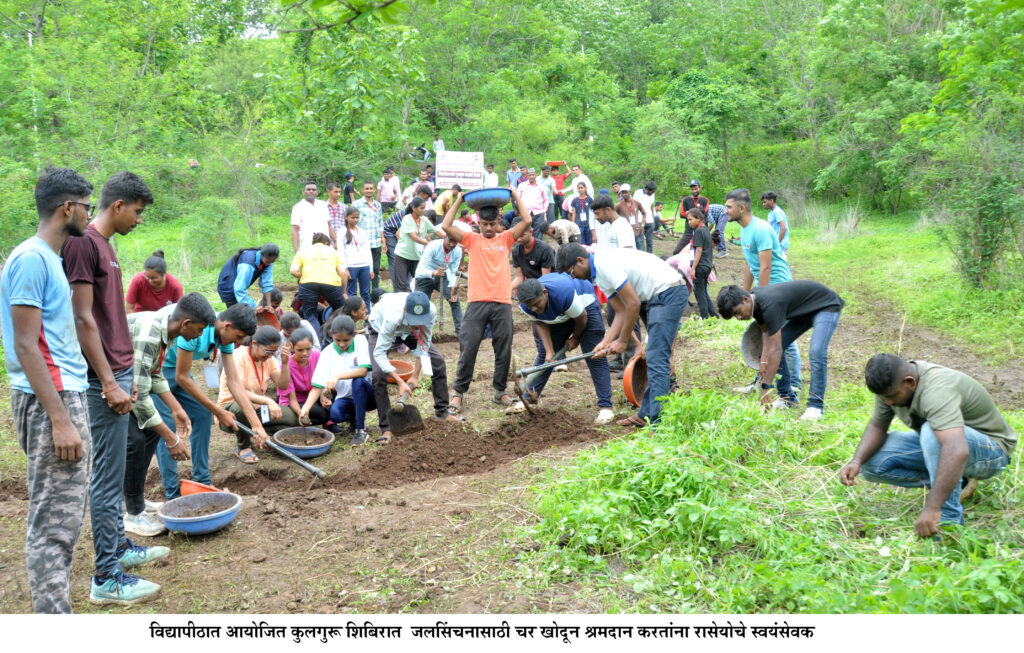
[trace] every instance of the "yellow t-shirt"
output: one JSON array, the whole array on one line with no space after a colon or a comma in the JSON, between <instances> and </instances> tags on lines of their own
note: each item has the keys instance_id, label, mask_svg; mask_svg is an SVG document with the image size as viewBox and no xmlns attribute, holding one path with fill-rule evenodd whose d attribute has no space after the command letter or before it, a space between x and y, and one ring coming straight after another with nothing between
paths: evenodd
<instances>
[{"instance_id":1,"label":"yellow t-shirt","mask_svg":"<svg viewBox=\"0 0 1024 653\"><path fill-rule=\"evenodd\" d=\"M299 265L301 269L300 284L309 283L319 283L334 286L341 286L341 278L338 272L338 267L345 267L344 262L336 250L322 243L317 243L302 248L292 261L292 267Z\"/></svg>"}]
</instances>

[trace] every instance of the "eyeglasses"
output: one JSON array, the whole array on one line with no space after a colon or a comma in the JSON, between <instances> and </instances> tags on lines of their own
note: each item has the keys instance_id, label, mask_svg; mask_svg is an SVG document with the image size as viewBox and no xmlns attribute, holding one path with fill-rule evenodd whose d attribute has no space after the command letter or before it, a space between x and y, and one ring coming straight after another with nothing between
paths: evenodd
<instances>
[{"instance_id":1,"label":"eyeglasses","mask_svg":"<svg viewBox=\"0 0 1024 653\"><path fill-rule=\"evenodd\" d=\"M82 202L68 200L54 208L57 208L65 203L69 203L73 205L80 205L87 208L86 209L87 214L89 217L93 217L98 207L94 204Z\"/></svg>"}]
</instances>

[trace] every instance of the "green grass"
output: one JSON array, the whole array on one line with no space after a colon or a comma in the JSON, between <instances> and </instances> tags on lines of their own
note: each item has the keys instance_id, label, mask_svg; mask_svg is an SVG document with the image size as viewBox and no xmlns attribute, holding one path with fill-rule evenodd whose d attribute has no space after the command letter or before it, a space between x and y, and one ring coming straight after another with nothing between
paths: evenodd
<instances>
[{"instance_id":1,"label":"green grass","mask_svg":"<svg viewBox=\"0 0 1024 653\"><path fill-rule=\"evenodd\" d=\"M583 577L610 590L608 610L734 613L770 611L842 613L859 612L1022 612L1024 600L1018 590L1024 579L1024 517L1019 448L1005 472L984 484L976 500L968 504L968 528L946 532L943 543L918 540L911 527L922 505L924 491L877 486L860 480L852 489L838 484L837 473L855 449L872 399L865 389L847 385L831 393L828 419L816 424L801 423L792 415L761 416L751 400L698 391L673 397L667 406L662 428L616 441L581 456L570 466L553 470L537 492L541 522L535 536L547 545L533 560L554 578ZM1018 430L1024 425L1024 412L1007 415Z\"/></svg>"},{"instance_id":2,"label":"green grass","mask_svg":"<svg viewBox=\"0 0 1024 653\"><path fill-rule=\"evenodd\" d=\"M1008 280L1000 287L983 290L966 287L958 277L952 255L942 241L939 228L913 214L902 214L897 216L866 216L851 233L841 228L838 232L799 224L794 228L791 255L799 277L817 280L840 291L850 289L867 294L869 299L882 299L894 304L899 313L889 319L902 320L904 312L908 322L936 329L996 364L1024 355L1024 280Z\"/></svg>"}]
</instances>

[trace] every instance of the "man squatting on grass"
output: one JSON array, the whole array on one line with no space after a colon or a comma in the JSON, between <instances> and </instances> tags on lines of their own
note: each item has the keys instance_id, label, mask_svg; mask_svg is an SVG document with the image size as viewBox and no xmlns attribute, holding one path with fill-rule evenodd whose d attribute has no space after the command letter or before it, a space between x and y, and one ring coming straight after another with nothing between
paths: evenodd
<instances>
[{"instance_id":1,"label":"man squatting on grass","mask_svg":"<svg viewBox=\"0 0 1024 653\"><path fill-rule=\"evenodd\" d=\"M840 482L852 487L859 472L869 481L907 487L930 487L924 507L914 524L915 532L922 537L936 536L940 524L964 524L962 500L972 494L978 479L992 478L1006 467L1018 439L1017 434L1002 416L991 397L981 384L961 372L922 361L908 361L891 354L877 354L868 361L865 371L866 386L876 397L874 410L852 460L840 472ZM894 416L898 416L912 431L888 431Z\"/></svg>"}]
</instances>

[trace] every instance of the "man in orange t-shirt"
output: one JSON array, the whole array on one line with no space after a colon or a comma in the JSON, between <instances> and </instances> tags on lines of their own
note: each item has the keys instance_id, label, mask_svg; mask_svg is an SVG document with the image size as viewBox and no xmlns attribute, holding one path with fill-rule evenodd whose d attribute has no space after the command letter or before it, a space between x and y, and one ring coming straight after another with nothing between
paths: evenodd
<instances>
[{"instance_id":1,"label":"man in orange t-shirt","mask_svg":"<svg viewBox=\"0 0 1024 653\"><path fill-rule=\"evenodd\" d=\"M479 233L467 232L452 225L463 200L461 191L446 213L441 227L447 235L461 244L468 254L468 304L459 335L460 353L449 411L455 414L461 411L463 394L468 391L473 376L477 354L487 326L491 328L495 364L492 382L495 402L507 407L514 404L515 400L506 390L510 367L513 332L509 256L513 243L532 226L532 218L517 190L511 189L511 195L523 219L508 230L499 233L501 217L497 207L484 207L480 209Z\"/></svg>"}]
</instances>

